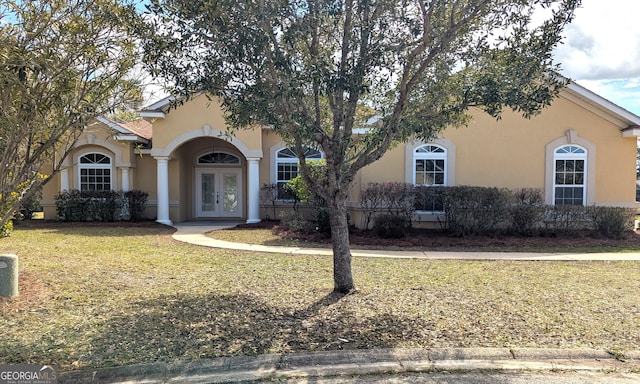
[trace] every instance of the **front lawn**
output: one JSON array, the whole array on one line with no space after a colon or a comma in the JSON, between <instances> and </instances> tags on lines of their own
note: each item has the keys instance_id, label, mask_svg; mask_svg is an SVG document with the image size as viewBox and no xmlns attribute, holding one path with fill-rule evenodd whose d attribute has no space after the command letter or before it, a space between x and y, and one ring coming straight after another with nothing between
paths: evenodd
<instances>
[{"instance_id":1,"label":"front lawn","mask_svg":"<svg viewBox=\"0 0 640 384\"><path fill-rule=\"evenodd\" d=\"M0 299L0 364L33 363L56 363L64 370L233 355L318 350L388 347L586 347L621 352L640 349L640 265L636 262L443 261L354 258L353 269L358 291L341 298L330 294L332 287L331 257L278 255L211 249L180 243L171 239L172 229L153 224L126 226L65 225L28 228L17 226L11 237L0 240L0 251L19 254L21 271L21 294L16 300Z\"/></svg>"}]
</instances>

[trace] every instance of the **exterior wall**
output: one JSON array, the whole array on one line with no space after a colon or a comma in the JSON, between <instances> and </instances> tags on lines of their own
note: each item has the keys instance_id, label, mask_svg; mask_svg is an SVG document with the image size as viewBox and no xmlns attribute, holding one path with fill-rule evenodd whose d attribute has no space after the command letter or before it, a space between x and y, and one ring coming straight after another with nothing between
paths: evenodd
<instances>
[{"instance_id":1,"label":"exterior wall","mask_svg":"<svg viewBox=\"0 0 640 384\"><path fill-rule=\"evenodd\" d=\"M158 119L153 122L153 148L165 148L171 145L176 139L185 134L188 134L195 130L201 129L205 126L208 126L215 130L225 133L228 127L225 122L223 113L218 103L214 100L209 100L205 95L201 95L166 113L164 119ZM249 150L262 150L261 136L259 130L254 130L246 129L233 131L233 135L243 142ZM204 132L200 136L208 136Z\"/></svg>"},{"instance_id":2,"label":"exterior wall","mask_svg":"<svg viewBox=\"0 0 640 384\"><path fill-rule=\"evenodd\" d=\"M595 153L590 153L594 158L595 169L588 169L590 181L594 183L586 193L593 193L593 199L587 204L635 206L635 175L636 137L624 138L618 126L564 97L560 97L540 115L525 120L519 114L509 111L504 113L501 120L496 120L478 110L471 111L473 120L467 128L450 128L441 133L441 137L454 143L456 148L455 163L455 183L451 185L497 186L513 189L524 188L538 188L545 192L545 175L553 171L546 169L546 146L554 140L567 141L568 131L574 130L574 140L585 140L595 146ZM410 182L404 174L411 174L412 163L406 163L404 157L405 145L400 145L390 151L380 160L362 170L360 185L365 186L367 182L391 181Z\"/></svg>"},{"instance_id":3,"label":"exterior wall","mask_svg":"<svg viewBox=\"0 0 640 384\"><path fill-rule=\"evenodd\" d=\"M136 167L138 158L134 155L131 143L127 142L118 142L113 139L113 130L101 123L95 123L87 128L78 140L64 162L62 168L67 170L68 185L69 189L79 189L79 179L78 162L80 157L88 153L101 153L111 158L112 182L112 189L121 191L123 184L121 168L127 168L129 172L129 183L130 189L134 188L135 178L132 174ZM62 175L59 171L43 188L43 198L42 202L45 219L55 219L56 214L54 197L62 190ZM48 165L49 170L52 165Z\"/></svg>"},{"instance_id":4,"label":"exterior wall","mask_svg":"<svg viewBox=\"0 0 640 384\"><path fill-rule=\"evenodd\" d=\"M450 128L441 133L442 141L451 144L453 159L447 160L452 169L447 171L450 178L448 185L467 185L546 189L548 200L550 166L548 150L558 143L586 143L590 146L588 204L635 206L635 173L636 137L623 138L619 126L602 117L603 111L595 112L570 98L560 97L540 115L527 120L512 112L505 112L499 122L477 110L472 110L473 120L467 128ZM273 150L282 146L282 138L270 129L240 130L233 132L234 137L219 137L220 133L227 132L224 118L219 106L202 95L167 113L164 118L155 121L152 154L135 155L131 143L113 141L113 131L100 123L88 128L67 160L70 189L77 188L77 156L92 150L107 154L113 158L114 190L122 189L121 167L129 168L130 188L149 192L146 216L151 219L157 217L157 165L155 157L169 156L169 213L171 220L177 222L195 219L195 158L207 151L226 151L241 158L242 174L242 217L247 218L248 200L247 158L259 158L259 186L275 182ZM411 142L397 146L384 155L382 159L361 170L356 178L350 197L351 223L361 225L358 201L361 189L371 182L412 182L413 162L410 150L420 143ZM53 197L61 190L61 178L59 173L43 189L43 203L46 219L56 218ZM264 217L271 207L262 205L260 216ZM290 204L283 204L279 207L287 209Z\"/></svg>"}]
</instances>

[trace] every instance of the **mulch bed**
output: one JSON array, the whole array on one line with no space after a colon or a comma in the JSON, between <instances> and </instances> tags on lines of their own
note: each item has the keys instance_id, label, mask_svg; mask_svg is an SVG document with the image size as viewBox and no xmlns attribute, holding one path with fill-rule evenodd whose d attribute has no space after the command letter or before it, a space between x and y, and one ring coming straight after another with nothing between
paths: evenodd
<instances>
[{"instance_id":1,"label":"mulch bed","mask_svg":"<svg viewBox=\"0 0 640 384\"><path fill-rule=\"evenodd\" d=\"M493 249L502 247L507 248L517 248L556 247L561 248L630 247L640 247L640 234L636 232L630 232L622 239L612 239L604 238L590 231L586 231L567 233L549 233L537 236L476 236L458 237L452 236L441 230L431 229L412 229L409 235L400 239L386 239L376 236L375 232L371 230L352 229L350 233L350 244L356 248L361 246L394 247L402 248L411 247L418 247L443 249L450 248L484 248L489 247ZM264 221L258 223L237 225L236 229L240 230L254 228L271 229L273 233L283 238L331 245L331 240L329 236L318 233L305 234L292 231L275 221Z\"/></svg>"}]
</instances>

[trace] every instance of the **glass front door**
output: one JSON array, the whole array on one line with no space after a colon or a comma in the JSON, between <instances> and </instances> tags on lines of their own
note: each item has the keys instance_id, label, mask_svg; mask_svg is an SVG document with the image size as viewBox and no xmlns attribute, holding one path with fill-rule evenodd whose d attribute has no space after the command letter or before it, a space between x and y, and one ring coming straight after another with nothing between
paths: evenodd
<instances>
[{"instance_id":1,"label":"glass front door","mask_svg":"<svg viewBox=\"0 0 640 384\"><path fill-rule=\"evenodd\" d=\"M242 217L241 200L241 169L197 169L196 174L196 217Z\"/></svg>"}]
</instances>

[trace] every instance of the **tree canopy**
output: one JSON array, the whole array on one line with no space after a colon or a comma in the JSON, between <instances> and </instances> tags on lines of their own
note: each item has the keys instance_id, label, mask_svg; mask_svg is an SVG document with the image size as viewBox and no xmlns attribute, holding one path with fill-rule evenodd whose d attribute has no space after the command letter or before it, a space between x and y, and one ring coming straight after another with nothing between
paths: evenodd
<instances>
[{"instance_id":1,"label":"tree canopy","mask_svg":"<svg viewBox=\"0 0 640 384\"><path fill-rule=\"evenodd\" d=\"M114 0L0 0L0 160L0 226L10 220L24 199L58 172L62 162L82 131L96 116L104 114L123 104L129 95L139 95L139 84L128 76L137 60L136 45L129 28L137 18L134 6ZM54 163L45 170L43 166Z\"/></svg>"},{"instance_id":2,"label":"tree canopy","mask_svg":"<svg viewBox=\"0 0 640 384\"><path fill-rule=\"evenodd\" d=\"M430 140L448 126L465 126L469 120L468 108L479 108L498 119L506 107L529 117L538 113L553 100L567 81L556 74L557 67L552 58L552 49L561 42L563 27L571 21L579 0L161 0L152 0L148 21L153 32L145 38L145 61L152 73L173 82L175 95L186 97L204 91L220 100L229 124L236 129L268 125L281 135L299 154L301 174L311 189L327 202L332 227L335 291L345 292L353 288L345 204L356 173L365 166L379 159L395 144L416 138ZM303 154L306 146L322 150L327 158L322 184L310 177Z\"/></svg>"}]
</instances>

